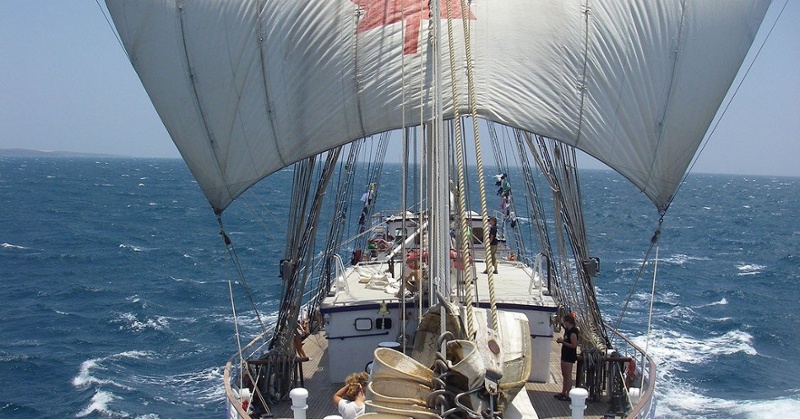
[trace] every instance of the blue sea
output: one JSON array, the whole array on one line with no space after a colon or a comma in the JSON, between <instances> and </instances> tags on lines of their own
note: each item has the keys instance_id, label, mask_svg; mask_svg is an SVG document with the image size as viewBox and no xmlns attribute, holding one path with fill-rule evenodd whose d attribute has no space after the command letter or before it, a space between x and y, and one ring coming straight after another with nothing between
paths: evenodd
<instances>
[{"instance_id":1,"label":"blue sea","mask_svg":"<svg viewBox=\"0 0 800 419\"><path fill-rule=\"evenodd\" d=\"M220 237L218 221L181 159L157 159L0 157L0 418L179 418L221 418L224 410L221 370L236 346L228 285L232 282L236 301L248 300ZM800 203L800 178L691 174L665 218L656 267L650 264L631 295L640 264L659 219L655 209L637 190L613 172L594 170L582 172L591 254L601 259L601 273L596 282L603 315L614 325L627 295L632 297L619 328L652 353L659 367L657 417L755 418L800 417ZM283 253L286 218L292 174L287 170L272 176L224 212L223 223L234 244L258 310L267 323L274 316L280 289L277 264ZM241 333L245 341L259 329L253 306L236 307ZM653 280L656 286L651 331L647 334ZM386 172L399 171L399 166L388 165Z\"/></svg>"}]
</instances>

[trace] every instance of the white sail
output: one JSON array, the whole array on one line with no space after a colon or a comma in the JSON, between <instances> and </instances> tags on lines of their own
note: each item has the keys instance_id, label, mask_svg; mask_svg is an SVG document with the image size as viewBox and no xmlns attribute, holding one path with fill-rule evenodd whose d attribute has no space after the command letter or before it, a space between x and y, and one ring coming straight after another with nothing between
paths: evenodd
<instances>
[{"instance_id":1,"label":"white sail","mask_svg":"<svg viewBox=\"0 0 800 419\"><path fill-rule=\"evenodd\" d=\"M106 0L129 57L168 130L212 206L220 211L252 184L288 164L367 135L401 127L404 113L408 121L429 115L429 89L427 1L395 0L160 0L144 1ZM769 5L769 0L730 1L726 0L600 1L580 0L472 0L468 14L478 112L482 117L569 143L604 162L634 183L662 210L668 204L744 58ZM468 101L461 19L455 21L459 104L466 112ZM445 110L452 115L451 87L443 86ZM443 81L450 83L450 70L445 67ZM453 12L460 13L459 2L452 2ZM447 43L441 51L447 63Z\"/></svg>"}]
</instances>

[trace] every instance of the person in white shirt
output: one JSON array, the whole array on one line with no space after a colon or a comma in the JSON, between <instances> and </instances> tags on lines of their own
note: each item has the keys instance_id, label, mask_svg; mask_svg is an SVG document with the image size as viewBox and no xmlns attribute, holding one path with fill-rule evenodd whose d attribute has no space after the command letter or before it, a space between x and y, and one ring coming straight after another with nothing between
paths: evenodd
<instances>
[{"instance_id":1,"label":"person in white shirt","mask_svg":"<svg viewBox=\"0 0 800 419\"><path fill-rule=\"evenodd\" d=\"M365 410L365 392L369 377L366 372L357 372L346 377L345 384L333 395L333 403L337 408L339 413L343 419L354 419L359 415L364 414Z\"/></svg>"}]
</instances>

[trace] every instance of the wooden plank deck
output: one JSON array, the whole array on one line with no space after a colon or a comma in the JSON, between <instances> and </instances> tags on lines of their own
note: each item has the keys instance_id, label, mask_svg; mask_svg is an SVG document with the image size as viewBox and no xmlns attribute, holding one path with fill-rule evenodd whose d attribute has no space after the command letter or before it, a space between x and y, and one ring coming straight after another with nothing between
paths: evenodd
<instances>
[{"instance_id":1,"label":"wooden plank deck","mask_svg":"<svg viewBox=\"0 0 800 419\"><path fill-rule=\"evenodd\" d=\"M339 414L332 402L332 395L341 387L342 383L329 384L327 368L328 363L327 342L323 332L310 336L305 340L304 347L306 353L311 357L310 361L303 363L304 387L309 390L308 409L306 415L308 419L321 419L326 416ZM556 400L553 395L561 391L561 379L559 355L559 346L553 339L552 346L553 353L550 363L550 378L549 383L528 382L526 389L539 418L571 418L570 402ZM596 402L588 402L584 417L591 418L602 418L609 406L606 400ZM273 407L273 414L275 418L292 418L291 402L287 401Z\"/></svg>"}]
</instances>

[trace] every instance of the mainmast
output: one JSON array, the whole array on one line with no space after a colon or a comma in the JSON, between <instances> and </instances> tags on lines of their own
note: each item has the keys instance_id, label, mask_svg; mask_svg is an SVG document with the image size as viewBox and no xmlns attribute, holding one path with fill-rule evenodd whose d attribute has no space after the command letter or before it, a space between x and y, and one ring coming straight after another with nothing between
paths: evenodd
<instances>
[{"instance_id":1,"label":"mainmast","mask_svg":"<svg viewBox=\"0 0 800 419\"><path fill-rule=\"evenodd\" d=\"M449 187L450 161L449 144L444 135L444 130L442 90L441 23L441 11L440 0L431 0L430 15L433 35L430 39L431 45L430 61L432 73L433 116L429 126L429 135L430 152L427 160L430 185L429 189L430 239L430 264L431 291L438 291L443 295L449 295L450 274L449 263L449 250L450 246L449 231L450 202L449 197ZM435 295L431 293L432 301Z\"/></svg>"}]
</instances>

